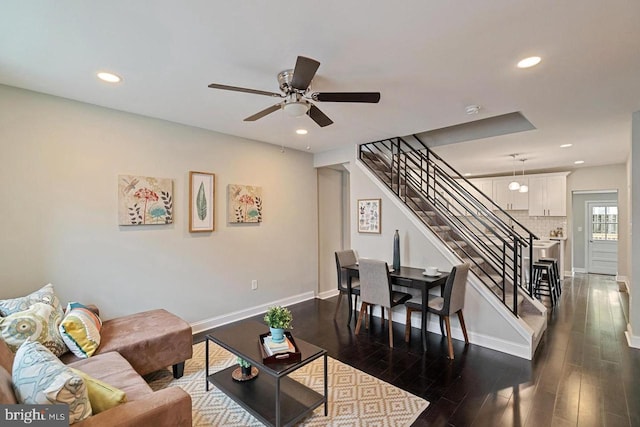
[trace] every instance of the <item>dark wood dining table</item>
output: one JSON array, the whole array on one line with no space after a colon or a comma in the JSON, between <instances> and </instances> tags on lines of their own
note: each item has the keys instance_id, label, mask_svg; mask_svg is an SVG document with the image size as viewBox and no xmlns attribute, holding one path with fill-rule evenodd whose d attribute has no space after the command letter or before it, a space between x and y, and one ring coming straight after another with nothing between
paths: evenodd
<instances>
[{"instance_id":1,"label":"dark wood dining table","mask_svg":"<svg viewBox=\"0 0 640 427\"><path fill-rule=\"evenodd\" d=\"M423 309L421 323L421 333L423 348L424 352L427 348L426 331L427 333L427 319L426 310L428 299L428 293L429 289L440 286L442 290L449 276L449 272L441 272L436 276L428 276L423 274L425 269L405 266L401 266L398 270L393 270L389 268L392 285L400 286L417 289L421 290ZM359 264L343 266L347 273L347 287L348 291L347 295L351 296L352 278L359 278ZM351 323L353 311L352 300L350 297L349 300L348 324Z\"/></svg>"}]
</instances>

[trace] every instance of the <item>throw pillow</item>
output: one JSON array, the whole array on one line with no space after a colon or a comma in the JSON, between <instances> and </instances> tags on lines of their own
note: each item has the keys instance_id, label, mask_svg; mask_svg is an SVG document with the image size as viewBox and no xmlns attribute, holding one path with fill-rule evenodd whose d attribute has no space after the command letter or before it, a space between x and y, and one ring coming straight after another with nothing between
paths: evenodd
<instances>
[{"instance_id":1,"label":"throw pillow","mask_svg":"<svg viewBox=\"0 0 640 427\"><path fill-rule=\"evenodd\" d=\"M60 313L49 304L39 302L34 304L26 310L12 314L6 317L0 319L0 335L13 352L17 352L18 348L28 339L39 342L52 351L56 356L60 356L68 350L58 329L61 321Z\"/></svg>"},{"instance_id":2,"label":"throw pillow","mask_svg":"<svg viewBox=\"0 0 640 427\"><path fill-rule=\"evenodd\" d=\"M12 379L18 402L22 404L64 404L69 406L69 423L72 424L91 416L92 412L86 386L82 377L74 373L43 345L35 341L27 340L18 350L15 357L13 366Z\"/></svg>"},{"instance_id":3,"label":"throw pillow","mask_svg":"<svg viewBox=\"0 0 640 427\"><path fill-rule=\"evenodd\" d=\"M93 415L97 414L101 412L112 408L126 402L126 396L125 392L85 373L79 370L72 368L70 368L74 373L81 376L86 384Z\"/></svg>"},{"instance_id":4,"label":"throw pillow","mask_svg":"<svg viewBox=\"0 0 640 427\"><path fill-rule=\"evenodd\" d=\"M53 284L48 284L40 289L26 296L12 299L0 300L0 316L6 317L7 316L14 313L26 310L35 303L42 302L51 305L62 315L63 309L58 298L55 294Z\"/></svg>"},{"instance_id":5,"label":"throw pillow","mask_svg":"<svg viewBox=\"0 0 640 427\"><path fill-rule=\"evenodd\" d=\"M67 305L66 313L59 327L62 338L69 349L76 356L80 358L87 358L93 355L97 349L100 343L100 332L102 324L100 318L87 307L79 303L72 302Z\"/></svg>"}]
</instances>

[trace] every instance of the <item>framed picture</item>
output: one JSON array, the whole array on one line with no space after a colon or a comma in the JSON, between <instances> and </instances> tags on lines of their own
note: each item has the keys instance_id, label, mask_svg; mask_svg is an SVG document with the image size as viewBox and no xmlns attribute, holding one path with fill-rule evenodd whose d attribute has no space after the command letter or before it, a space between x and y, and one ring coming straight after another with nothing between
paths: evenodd
<instances>
[{"instance_id":1,"label":"framed picture","mask_svg":"<svg viewBox=\"0 0 640 427\"><path fill-rule=\"evenodd\" d=\"M381 199L358 199L358 232L363 233L381 233Z\"/></svg>"},{"instance_id":2,"label":"framed picture","mask_svg":"<svg viewBox=\"0 0 640 427\"><path fill-rule=\"evenodd\" d=\"M243 185L235 184L228 184L228 219L229 223L261 223L263 219L263 211L262 188L258 186Z\"/></svg>"},{"instance_id":3,"label":"framed picture","mask_svg":"<svg viewBox=\"0 0 640 427\"><path fill-rule=\"evenodd\" d=\"M189 176L189 232L210 232L214 231L215 208L215 175L212 173L190 171Z\"/></svg>"},{"instance_id":4,"label":"framed picture","mask_svg":"<svg viewBox=\"0 0 640 427\"><path fill-rule=\"evenodd\" d=\"M119 225L130 226L169 224L173 223L173 183L172 179L131 175L118 175L118 211Z\"/></svg>"}]
</instances>

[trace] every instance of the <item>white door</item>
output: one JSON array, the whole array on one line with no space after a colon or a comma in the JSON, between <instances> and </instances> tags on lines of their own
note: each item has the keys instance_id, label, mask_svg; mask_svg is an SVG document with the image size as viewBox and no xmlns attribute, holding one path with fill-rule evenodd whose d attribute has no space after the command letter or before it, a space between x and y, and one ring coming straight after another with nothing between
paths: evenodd
<instances>
[{"instance_id":1,"label":"white door","mask_svg":"<svg viewBox=\"0 0 640 427\"><path fill-rule=\"evenodd\" d=\"M587 272L592 273L613 275L617 274L617 255L618 233L618 211L617 202L587 202L587 221L588 225L587 246Z\"/></svg>"}]
</instances>

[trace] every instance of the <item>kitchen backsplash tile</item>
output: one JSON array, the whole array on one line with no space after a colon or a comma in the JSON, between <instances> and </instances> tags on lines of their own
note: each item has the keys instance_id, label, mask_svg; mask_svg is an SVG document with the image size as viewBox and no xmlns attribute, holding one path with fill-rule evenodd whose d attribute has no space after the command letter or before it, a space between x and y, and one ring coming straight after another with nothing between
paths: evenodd
<instances>
[{"instance_id":1,"label":"kitchen backsplash tile","mask_svg":"<svg viewBox=\"0 0 640 427\"><path fill-rule=\"evenodd\" d=\"M558 228L562 228L563 232L563 237L567 235L567 217L531 217L528 215L528 211L509 211L509 214L517 221L523 225L533 233L542 239L546 239L550 237L550 232Z\"/></svg>"}]
</instances>

